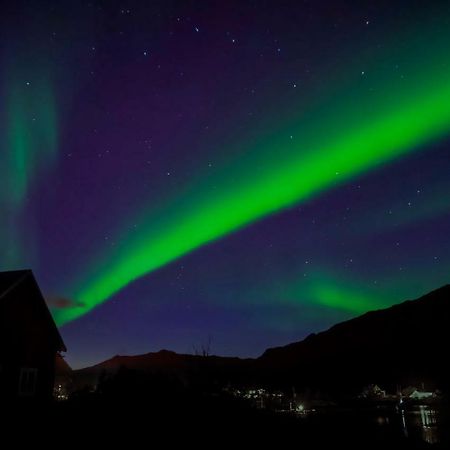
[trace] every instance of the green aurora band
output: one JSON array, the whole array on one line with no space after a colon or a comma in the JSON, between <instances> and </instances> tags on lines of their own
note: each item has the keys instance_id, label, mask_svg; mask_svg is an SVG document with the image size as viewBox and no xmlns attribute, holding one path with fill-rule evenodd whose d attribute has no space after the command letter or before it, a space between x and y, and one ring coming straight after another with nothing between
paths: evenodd
<instances>
[{"instance_id":1,"label":"green aurora band","mask_svg":"<svg viewBox=\"0 0 450 450\"><path fill-rule=\"evenodd\" d=\"M344 313L348 318L368 311L386 308L395 304L401 299L417 298L418 292L424 294L436 286L440 286L447 280L450 267L447 265L433 272L427 282L428 287L424 290L421 284L422 267L413 267L407 276L400 274L394 277L391 272L379 273L379 283L364 277L358 281L341 271L340 272L320 264L308 273L307 277L303 277L301 271L295 277L279 279L275 285L270 282L262 286L253 288L253 292L246 292L242 300L251 299L258 303L262 299L267 298L270 305L274 298L279 303L292 307L292 313L304 318L306 314L311 314L307 306L315 305L314 313L322 317L322 313L317 312L317 306ZM411 279L411 273L414 280L418 280L417 286Z\"/></svg>"},{"instance_id":2,"label":"green aurora band","mask_svg":"<svg viewBox=\"0 0 450 450\"><path fill-rule=\"evenodd\" d=\"M399 300L392 292L377 293L374 289L371 290L365 285L333 277L328 274L319 272L314 274L305 286L298 286L297 299L306 298L313 299L315 304L327 307L332 309L345 311L353 315L361 314L369 310L374 310L390 306Z\"/></svg>"},{"instance_id":3,"label":"green aurora band","mask_svg":"<svg viewBox=\"0 0 450 450\"><path fill-rule=\"evenodd\" d=\"M13 70L10 74L11 79L4 88L6 92L2 113L5 119L6 126L1 144L0 161L0 176L2 180L2 188L0 194L0 205L2 211L6 211L7 222L2 221L2 258L1 263L10 268L22 264L23 259L22 255L20 234L18 232L19 215L23 212L26 199L39 174L49 168L57 153L57 125L56 104L52 89L47 77L40 75L35 71L32 83L26 81L26 77L20 76L20 71Z\"/></svg>"},{"instance_id":4,"label":"green aurora band","mask_svg":"<svg viewBox=\"0 0 450 450\"><path fill-rule=\"evenodd\" d=\"M148 211L139 222L139 230L132 235L124 233L116 239L118 246L106 249L88 269L88 274L70 290L77 306L54 311L56 322L62 325L90 311L136 279L151 272L204 245L218 239L266 216L309 200L326 190L337 186L381 165L412 152L433 141L444 137L450 132L450 71L448 67L447 47L445 42L436 43L431 53L428 49L429 43L426 38L420 49L412 42L409 55L410 59L408 78L395 80L385 74L387 66L393 67L393 55L380 55L380 59L372 63L375 71L378 64L383 67L371 81L373 89L368 89L368 75L360 76L349 84L334 80L337 90L329 89L326 99L315 105L302 106L296 116L282 126L274 125L269 132L261 132L256 139L241 143L239 157L234 157L215 172L213 179L207 177L189 187L171 204L161 211ZM328 306L345 305L347 295L335 294L324 285L318 295ZM364 310L363 300L357 295L346 308L355 312ZM417 60L428 54L427 64L419 66Z\"/></svg>"},{"instance_id":5,"label":"green aurora band","mask_svg":"<svg viewBox=\"0 0 450 450\"><path fill-rule=\"evenodd\" d=\"M56 154L57 144L56 110L51 88L46 82L42 81L31 86L24 83L20 86L16 85L11 87L8 104L8 141L9 171L12 175L9 195L13 202L19 205L23 200L36 175L46 167Z\"/></svg>"}]
</instances>

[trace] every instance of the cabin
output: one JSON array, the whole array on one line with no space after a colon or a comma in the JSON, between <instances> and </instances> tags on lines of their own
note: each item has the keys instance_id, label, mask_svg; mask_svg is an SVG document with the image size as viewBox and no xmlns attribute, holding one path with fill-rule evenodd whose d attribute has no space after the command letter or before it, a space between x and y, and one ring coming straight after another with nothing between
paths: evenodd
<instances>
[{"instance_id":1,"label":"cabin","mask_svg":"<svg viewBox=\"0 0 450 450\"><path fill-rule=\"evenodd\" d=\"M65 352L66 348L33 274L31 270L14 271L0 272L0 401L16 401L21 400L44 401L52 398L55 375L55 362L58 352Z\"/></svg>"},{"instance_id":2,"label":"cabin","mask_svg":"<svg viewBox=\"0 0 450 450\"><path fill-rule=\"evenodd\" d=\"M429 398L435 397L434 392L426 391L417 389L416 387L410 386L401 391L401 394L402 398L416 400L421 400Z\"/></svg>"}]
</instances>

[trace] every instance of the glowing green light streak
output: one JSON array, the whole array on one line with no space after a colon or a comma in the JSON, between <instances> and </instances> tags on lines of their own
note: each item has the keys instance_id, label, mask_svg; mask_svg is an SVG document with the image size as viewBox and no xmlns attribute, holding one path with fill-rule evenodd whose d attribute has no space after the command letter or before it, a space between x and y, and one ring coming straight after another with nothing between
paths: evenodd
<instances>
[{"instance_id":1,"label":"glowing green light streak","mask_svg":"<svg viewBox=\"0 0 450 450\"><path fill-rule=\"evenodd\" d=\"M57 151L57 124L55 100L52 89L46 77L35 74L33 83L27 82L16 73L18 79L4 87L6 93L2 111L5 118L5 130L0 142L1 159L0 176L1 181L0 202L1 211L5 216L1 223L1 248L0 263L6 268L19 267L23 259L21 255L21 238L18 234L18 216L24 208L24 203L33 183L37 181L38 176L51 166Z\"/></svg>"},{"instance_id":2,"label":"glowing green light streak","mask_svg":"<svg viewBox=\"0 0 450 450\"><path fill-rule=\"evenodd\" d=\"M374 310L388 306L382 297L378 297L365 291L354 289L336 284L331 283L323 279L320 283L314 285L311 290L312 299L318 304L334 309L339 309L347 311L353 314L360 314L370 310ZM391 303L392 303L400 299L394 299Z\"/></svg>"},{"instance_id":3,"label":"glowing green light streak","mask_svg":"<svg viewBox=\"0 0 450 450\"><path fill-rule=\"evenodd\" d=\"M177 211L170 211L166 219L138 236L127 241L102 262L103 270L87 282L75 292L75 297L83 305L72 309L57 312L57 320L61 324L80 316L96 306L137 278L151 272L201 246L236 230L260 218L308 199L324 190L346 181L352 177L413 150L421 145L446 134L450 127L450 79L445 75L439 79L435 78L425 85L415 87L415 94L401 104L395 103L397 93L386 90L385 95L392 94L393 101L382 102L366 118L347 113L345 103L333 109L341 116L326 118L332 122L321 124L322 133L316 135L306 132L299 123L298 130L299 138L293 141L282 131L275 133L273 138L261 144L261 154L270 156L252 171L237 166L232 184L229 180L216 189L187 200L186 206ZM336 129L335 121L348 126Z\"/></svg>"}]
</instances>

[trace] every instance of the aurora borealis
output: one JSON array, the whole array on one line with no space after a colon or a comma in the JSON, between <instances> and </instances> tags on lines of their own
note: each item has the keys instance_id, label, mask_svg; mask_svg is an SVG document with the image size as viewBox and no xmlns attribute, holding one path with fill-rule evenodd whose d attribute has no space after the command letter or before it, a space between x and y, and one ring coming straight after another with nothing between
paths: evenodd
<instances>
[{"instance_id":1,"label":"aurora borealis","mask_svg":"<svg viewBox=\"0 0 450 450\"><path fill-rule=\"evenodd\" d=\"M1 210L0 265L4 270L31 266L42 286L77 367L115 353L140 353L165 347L185 352L211 335L214 353L234 355L256 355L269 346L290 342L344 319L424 293L449 281L450 109L449 6L442 2L381 2L376 7L369 2L275 2L198 3L194 2L98 2L75 5L27 2L10 6L2 64ZM22 43L13 20L25 21L33 33Z\"/></svg>"},{"instance_id":2,"label":"aurora borealis","mask_svg":"<svg viewBox=\"0 0 450 450\"><path fill-rule=\"evenodd\" d=\"M408 151L447 132L450 127L450 79L448 83L426 86L424 94L415 96L397 106L395 92L385 93L391 99L374 117L364 118L362 124L352 118L357 123L341 124L344 129L355 127L354 131L347 132L329 140L321 141L321 135L303 141L302 136L310 130L294 129L300 142L294 144L293 139L270 142L268 150L262 141L256 152L272 155L269 162L264 161L255 174L249 167L242 169L237 161L236 173L243 175L234 178L232 187L226 182L207 195L196 193L193 199L187 196L188 210L168 211L169 221L159 225L156 230L150 225L141 236L130 241L124 240L125 253L106 258L105 273L88 285L87 290L74 294L84 305L63 312L61 321L77 317L103 301L138 277L149 273L204 244L221 237L263 216L308 199L317 192L337 184L337 179L346 180L350 177ZM330 127L320 118L321 124L327 131ZM260 163L258 156L252 164ZM346 113L344 103L341 115ZM287 135L287 131L275 133ZM287 154L286 162L281 155ZM318 127L311 123L313 129ZM339 110L335 114L340 117Z\"/></svg>"},{"instance_id":3,"label":"aurora borealis","mask_svg":"<svg viewBox=\"0 0 450 450\"><path fill-rule=\"evenodd\" d=\"M1 229L4 236L2 251L4 260L14 264L19 263L23 258L23 251L20 247L21 236L16 234L17 220L22 210L24 202L36 179L46 168L50 167L56 150L57 130L55 102L52 96L51 88L42 80L36 79L32 87L29 82L21 86L10 80L6 81L6 95L3 114L5 124L3 137L0 172L4 183L4 188L1 194L0 203L7 213L8 218L3 223ZM14 79L17 75L13 73L10 78Z\"/></svg>"}]
</instances>

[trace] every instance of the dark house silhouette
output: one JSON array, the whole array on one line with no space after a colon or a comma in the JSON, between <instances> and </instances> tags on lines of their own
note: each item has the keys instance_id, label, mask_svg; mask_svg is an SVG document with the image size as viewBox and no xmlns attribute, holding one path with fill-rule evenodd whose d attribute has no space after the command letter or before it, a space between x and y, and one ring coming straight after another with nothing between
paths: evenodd
<instances>
[{"instance_id":1,"label":"dark house silhouette","mask_svg":"<svg viewBox=\"0 0 450 450\"><path fill-rule=\"evenodd\" d=\"M50 399L52 395L55 375L55 359L58 352L67 351L31 270L20 270L18 271L0 272L0 400L17 400L21 398L26 399L43 400Z\"/></svg>"}]
</instances>

